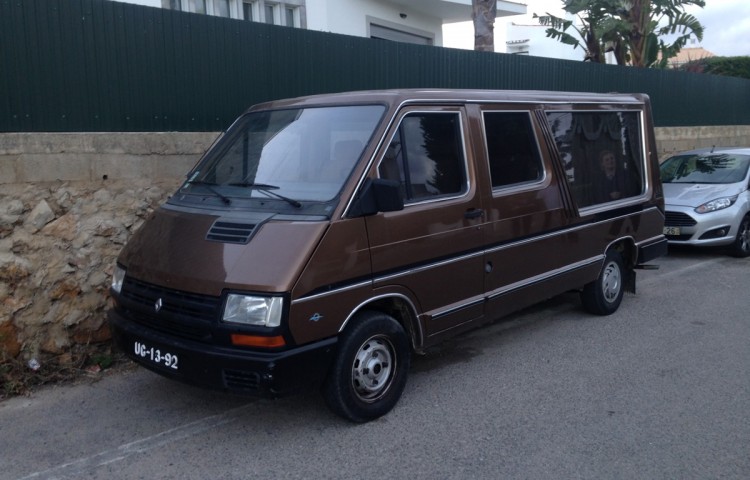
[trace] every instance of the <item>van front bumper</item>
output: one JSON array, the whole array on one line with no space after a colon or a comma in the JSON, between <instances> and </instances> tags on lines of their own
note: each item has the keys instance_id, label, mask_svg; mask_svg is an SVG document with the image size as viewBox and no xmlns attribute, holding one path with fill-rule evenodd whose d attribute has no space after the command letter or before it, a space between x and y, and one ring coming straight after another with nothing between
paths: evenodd
<instances>
[{"instance_id":1,"label":"van front bumper","mask_svg":"<svg viewBox=\"0 0 750 480\"><path fill-rule=\"evenodd\" d=\"M151 329L127 319L114 310L109 310L108 317L114 342L126 355L137 363L161 375L193 385L244 394L276 397L320 383L324 380L335 354L337 341L335 337L299 347L278 351L274 350L266 352L236 347L228 347L205 344L171 336Z\"/></svg>"}]
</instances>

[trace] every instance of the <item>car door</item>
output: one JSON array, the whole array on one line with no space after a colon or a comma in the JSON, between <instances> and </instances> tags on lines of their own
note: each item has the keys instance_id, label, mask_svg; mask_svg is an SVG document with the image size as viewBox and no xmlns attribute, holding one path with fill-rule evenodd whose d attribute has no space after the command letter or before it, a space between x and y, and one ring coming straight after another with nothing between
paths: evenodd
<instances>
[{"instance_id":1,"label":"car door","mask_svg":"<svg viewBox=\"0 0 750 480\"><path fill-rule=\"evenodd\" d=\"M473 153L466 146L468 124L465 107L457 106L410 106L399 113L386 139L377 166L377 174L381 178L398 181L405 204L404 210L377 214L366 219L371 250L375 289L382 292L399 292L409 297L420 313L420 322L428 337L483 316L483 260L481 227L484 216L481 199L476 187Z\"/></svg>"},{"instance_id":2,"label":"car door","mask_svg":"<svg viewBox=\"0 0 750 480\"><path fill-rule=\"evenodd\" d=\"M482 105L481 113L485 147L484 167L488 168L489 198L487 202L487 223L485 231L487 241L485 282L488 318L495 318L566 290L570 273L576 271L576 259L569 247L578 242L577 234L566 229L572 219L570 202L565 202L563 170L561 163L555 164L548 146L543 140L543 129L534 105Z\"/></svg>"}]
</instances>

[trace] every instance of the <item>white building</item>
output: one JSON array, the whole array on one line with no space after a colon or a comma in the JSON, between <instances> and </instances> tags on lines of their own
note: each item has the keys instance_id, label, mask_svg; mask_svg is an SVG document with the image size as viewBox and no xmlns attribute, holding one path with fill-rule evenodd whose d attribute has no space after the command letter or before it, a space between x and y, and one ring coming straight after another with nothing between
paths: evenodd
<instances>
[{"instance_id":1,"label":"white building","mask_svg":"<svg viewBox=\"0 0 750 480\"><path fill-rule=\"evenodd\" d=\"M442 25L471 20L471 0L118 0L124 2L238 19L363 37L439 46L443 45ZM509 1L497 0L497 17L526 14L526 5Z\"/></svg>"},{"instance_id":2,"label":"white building","mask_svg":"<svg viewBox=\"0 0 750 480\"><path fill-rule=\"evenodd\" d=\"M585 51L580 47L574 48L570 45L564 44L552 38L546 37L546 31L549 27L536 24L522 24L513 22L507 24L506 30L505 53L511 54L536 56L570 60L582 61L585 56Z\"/></svg>"}]
</instances>

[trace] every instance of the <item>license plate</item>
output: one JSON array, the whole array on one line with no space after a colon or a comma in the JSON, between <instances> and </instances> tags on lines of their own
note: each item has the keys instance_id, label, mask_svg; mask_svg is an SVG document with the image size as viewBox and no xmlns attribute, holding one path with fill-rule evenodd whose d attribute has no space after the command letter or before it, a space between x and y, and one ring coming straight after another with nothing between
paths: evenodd
<instances>
[{"instance_id":1,"label":"license plate","mask_svg":"<svg viewBox=\"0 0 750 480\"><path fill-rule=\"evenodd\" d=\"M663 232L664 235L675 236L681 235L680 234L680 228L678 227L664 227Z\"/></svg>"},{"instance_id":2,"label":"license plate","mask_svg":"<svg viewBox=\"0 0 750 480\"><path fill-rule=\"evenodd\" d=\"M134 351L135 355L143 359L170 369L178 370L179 366L178 354L174 354L153 346L149 346L136 340L134 343Z\"/></svg>"}]
</instances>

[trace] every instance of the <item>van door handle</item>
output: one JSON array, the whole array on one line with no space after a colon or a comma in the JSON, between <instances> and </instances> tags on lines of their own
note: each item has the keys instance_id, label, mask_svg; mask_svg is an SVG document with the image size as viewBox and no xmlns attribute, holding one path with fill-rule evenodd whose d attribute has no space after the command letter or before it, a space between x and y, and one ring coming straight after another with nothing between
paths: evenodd
<instances>
[{"instance_id":1,"label":"van door handle","mask_svg":"<svg viewBox=\"0 0 750 480\"><path fill-rule=\"evenodd\" d=\"M468 209L465 213L465 218L468 219L475 219L480 217L484 214L484 210L483 209L475 208L471 208L473 209Z\"/></svg>"}]
</instances>

